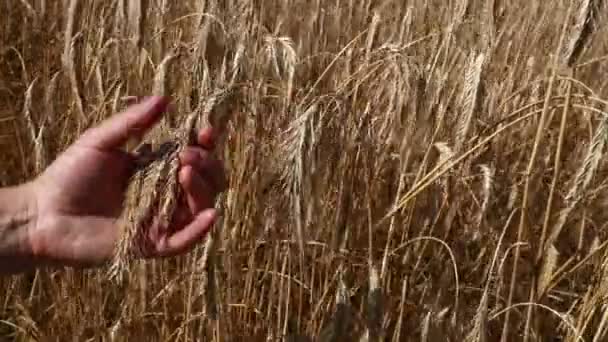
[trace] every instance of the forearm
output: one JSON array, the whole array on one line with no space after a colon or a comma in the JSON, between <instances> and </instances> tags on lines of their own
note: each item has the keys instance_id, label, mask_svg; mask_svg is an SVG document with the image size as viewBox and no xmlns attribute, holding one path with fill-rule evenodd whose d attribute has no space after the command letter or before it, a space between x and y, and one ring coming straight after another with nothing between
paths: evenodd
<instances>
[{"instance_id":1,"label":"forearm","mask_svg":"<svg viewBox=\"0 0 608 342\"><path fill-rule=\"evenodd\" d=\"M20 185L22 186L0 189L0 275L5 274L14 274L26 272L34 270L36 263L30 248L29 235L36 222L35 204L31 201L31 196L29 185Z\"/></svg>"}]
</instances>

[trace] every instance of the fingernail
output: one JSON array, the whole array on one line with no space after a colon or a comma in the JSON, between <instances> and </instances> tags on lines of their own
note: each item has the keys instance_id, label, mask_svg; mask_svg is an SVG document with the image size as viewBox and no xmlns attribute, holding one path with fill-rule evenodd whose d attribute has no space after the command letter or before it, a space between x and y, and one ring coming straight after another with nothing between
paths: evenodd
<instances>
[{"instance_id":1,"label":"fingernail","mask_svg":"<svg viewBox=\"0 0 608 342\"><path fill-rule=\"evenodd\" d=\"M213 221L213 220L217 219L217 211L215 208L211 208L209 209L208 209L201 214L205 219Z\"/></svg>"},{"instance_id":2,"label":"fingernail","mask_svg":"<svg viewBox=\"0 0 608 342\"><path fill-rule=\"evenodd\" d=\"M162 115L168 112L170 104L170 100L169 97L157 96L149 96L139 104L145 108L144 111L152 112L157 117Z\"/></svg>"}]
</instances>

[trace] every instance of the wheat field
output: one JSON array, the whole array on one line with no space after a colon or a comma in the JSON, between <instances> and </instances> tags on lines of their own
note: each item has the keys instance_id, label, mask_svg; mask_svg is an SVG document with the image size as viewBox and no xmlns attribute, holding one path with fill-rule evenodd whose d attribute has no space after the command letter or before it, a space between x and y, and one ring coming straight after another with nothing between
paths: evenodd
<instances>
[{"instance_id":1,"label":"wheat field","mask_svg":"<svg viewBox=\"0 0 608 342\"><path fill-rule=\"evenodd\" d=\"M125 107L124 97L157 94L173 96L175 106L163 122L162 131L179 130L188 116L204 117L218 107L230 114L220 152L229 172L230 188L218 202L222 216L206 243L180 258L132 263L121 282L111 281L104 270L42 270L34 274L0 279L0 339L10 341L545 341L608 341L608 190L606 152L608 137L608 39L608 5L598 0L196 0L0 0L0 185L11 185L34 177L84 130ZM230 87L232 94L217 101L217 93Z\"/></svg>"}]
</instances>

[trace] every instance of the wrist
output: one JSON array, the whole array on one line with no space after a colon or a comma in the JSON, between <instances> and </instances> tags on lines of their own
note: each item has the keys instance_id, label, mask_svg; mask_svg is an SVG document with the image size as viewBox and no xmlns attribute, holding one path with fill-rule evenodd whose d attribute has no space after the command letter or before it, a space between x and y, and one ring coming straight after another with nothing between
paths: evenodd
<instances>
[{"instance_id":1,"label":"wrist","mask_svg":"<svg viewBox=\"0 0 608 342\"><path fill-rule=\"evenodd\" d=\"M32 243L38 222L38 213L36 201L35 188L34 183L26 183L21 185L2 189L0 189L0 273L20 273L24 271L32 270L35 266L37 258Z\"/></svg>"}]
</instances>

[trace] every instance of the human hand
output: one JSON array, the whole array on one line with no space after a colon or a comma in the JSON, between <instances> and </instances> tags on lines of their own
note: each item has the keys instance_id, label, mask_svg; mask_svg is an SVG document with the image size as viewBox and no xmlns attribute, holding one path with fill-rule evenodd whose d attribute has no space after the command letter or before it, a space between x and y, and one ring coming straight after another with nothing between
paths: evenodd
<instances>
[{"instance_id":1,"label":"human hand","mask_svg":"<svg viewBox=\"0 0 608 342\"><path fill-rule=\"evenodd\" d=\"M37 219L29 234L30 249L37 259L53 264L87 267L99 265L112 258L119 235L119 218L123 209L123 203L130 176L134 173L136 156L121 149L130 137L140 137L155 125L168 106L168 99L163 97L151 97L138 104L131 106L125 111L110 118L86 132L51 164L31 185L35 199ZM222 164L211 156L213 145L213 133L211 129L204 129L198 133L198 145L186 148L179 156L180 162L179 181L185 195L182 202L178 204L173 227L161 227L159 221L153 222L148 230L146 248L140 258L150 258L172 256L186 252L203 239L212 227L217 214L213 207L215 198L227 186Z\"/></svg>"}]
</instances>

